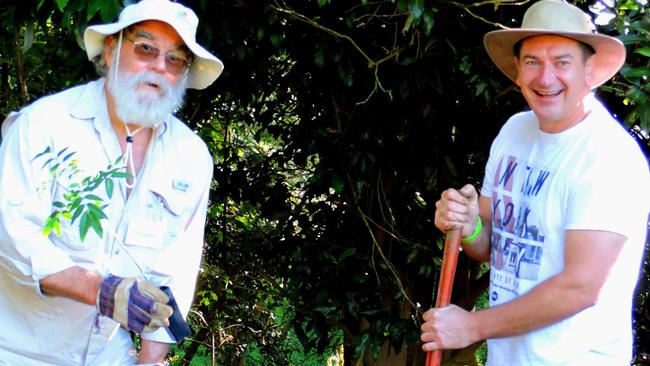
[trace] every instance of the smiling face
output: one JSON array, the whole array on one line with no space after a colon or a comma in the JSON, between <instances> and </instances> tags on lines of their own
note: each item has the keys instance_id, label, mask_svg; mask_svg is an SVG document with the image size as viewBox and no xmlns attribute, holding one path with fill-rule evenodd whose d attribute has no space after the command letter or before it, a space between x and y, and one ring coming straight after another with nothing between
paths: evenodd
<instances>
[{"instance_id":1,"label":"smiling face","mask_svg":"<svg viewBox=\"0 0 650 366\"><path fill-rule=\"evenodd\" d=\"M519 57L515 57L515 64L518 72L517 83L530 107L539 119L541 131L552 133L564 131L581 121L588 113L583 103L583 99L591 91L592 75L592 67L591 58L586 58L583 49L578 42L567 38L551 35L543 35L526 38L522 42Z\"/></svg>"}]
</instances>

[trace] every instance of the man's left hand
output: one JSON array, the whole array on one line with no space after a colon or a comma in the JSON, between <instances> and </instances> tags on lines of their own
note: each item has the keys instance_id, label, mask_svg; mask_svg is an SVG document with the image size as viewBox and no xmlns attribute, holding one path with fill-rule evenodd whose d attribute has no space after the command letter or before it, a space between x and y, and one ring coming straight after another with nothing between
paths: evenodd
<instances>
[{"instance_id":1,"label":"man's left hand","mask_svg":"<svg viewBox=\"0 0 650 366\"><path fill-rule=\"evenodd\" d=\"M472 313L452 304L441 308L430 309L422 315L425 322L421 325L422 334L421 339L424 343L422 346L422 351L429 352L440 349L457 349L466 347L478 340L473 335Z\"/></svg>"}]
</instances>

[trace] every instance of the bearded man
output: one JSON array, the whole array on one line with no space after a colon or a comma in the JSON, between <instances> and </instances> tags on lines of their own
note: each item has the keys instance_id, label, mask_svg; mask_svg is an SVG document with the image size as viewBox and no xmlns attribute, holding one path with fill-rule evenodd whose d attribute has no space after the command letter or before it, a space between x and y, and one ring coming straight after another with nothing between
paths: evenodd
<instances>
[{"instance_id":1,"label":"bearded man","mask_svg":"<svg viewBox=\"0 0 650 366\"><path fill-rule=\"evenodd\" d=\"M104 77L38 100L8 117L2 125L3 138L0 150L0 318L0 365L46 366L57 365L108 365L163 364L170 344L179 340L170 325L170 318L185 317L189 309L199 268L213 163L206 145L184 124L171 114L180 106L186 88L204 89L217 79L223 69L222 62L195 41L198 19L192 10L167 0L143 0L125 8L116 23L92 26L84 32L84 44L89 58L99 63ZM84 179L117 168L117 172L90 193L101 208L92 225L79 216L82 210L60 220L50 234L43 235L49 217L70 200L70 192L83 185ZM140 349L136 352L131 336L132 332L140 335Z\"/></svg>"}]
</instances>

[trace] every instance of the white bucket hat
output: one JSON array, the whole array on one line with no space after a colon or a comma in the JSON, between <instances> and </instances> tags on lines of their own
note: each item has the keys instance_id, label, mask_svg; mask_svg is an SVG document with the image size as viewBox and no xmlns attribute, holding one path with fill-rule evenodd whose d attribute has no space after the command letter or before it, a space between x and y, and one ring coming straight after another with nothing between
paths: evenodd
<instances>
[{"instance_id":1,"label":"white bucket hat","mask_svg":"<svg viewBox=\"0 0 650 366\"><path fill-rule=\"evenodd\" d=\"M89 60L93 60L97 56L101 54L106 36L115 34L129 26L143 21L152 20L162 21L173 27L183 40L185 44L194 55L194 60L189 70L187 88L204 89L215 81L223 70L223 63L217 58L196 42L196 32L198 24L198 18L192 10L180 4L165 0L142 0L123 9L117 22L108 24L89 26L84 33L84 44Z\"/></svg>"},{"instance_id":2,"label":"white bucket hat","mask_svg":"<svg viewBox=\"0 0 650 366\"><path fill-rule=\"evenodd\" d=\"M576 6L559 0L540 0L529 7L523 18L521 28L492 31L484 35L484 45L491 59L502 72L512 80L516 81L517 73L514 61L514 45L525 38L532 36L546 34L556 35L572 39L589 45L596 51L592 57L594 81L592 88L596 88L607 81L616 74L625 62L626 52L623 43L616 38L601 34L595 33L595 28L589 16Z\"/></svg>"}]
</instances>

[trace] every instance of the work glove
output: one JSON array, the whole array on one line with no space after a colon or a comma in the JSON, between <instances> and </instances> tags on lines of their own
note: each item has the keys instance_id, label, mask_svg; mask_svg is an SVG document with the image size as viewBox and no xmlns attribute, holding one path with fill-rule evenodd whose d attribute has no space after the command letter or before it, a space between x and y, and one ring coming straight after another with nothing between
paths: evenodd
<instances>
[{"instance_id":1,"label":"work glove","mask_svg":"<svg viewBox=\"0 0 650 366\"><path fill-rule=\"evenodd\" d=\"M169 297L155 285L149 282L142 282L134 278L125 278L109 274L101 283L97 296L97 306L100 313L120 323L123 328L138 333L154 331L160 327L168 327L169 319L173 312L172 308L167 305Z\"/></svg>"}]
</instances>

